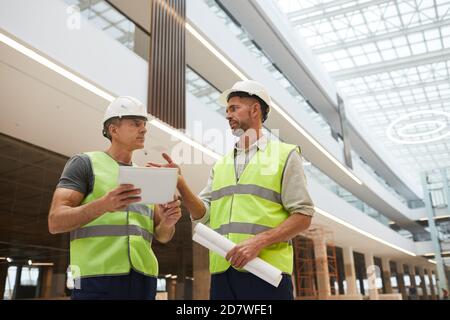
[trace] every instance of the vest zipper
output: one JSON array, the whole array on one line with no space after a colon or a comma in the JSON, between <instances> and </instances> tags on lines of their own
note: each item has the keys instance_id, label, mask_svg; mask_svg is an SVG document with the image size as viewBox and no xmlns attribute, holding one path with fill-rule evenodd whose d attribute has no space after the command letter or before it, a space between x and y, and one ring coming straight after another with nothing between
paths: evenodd
<instances>
[{"instance_id":1,"label":"vest zipper","mask_svg":"<svg viewBox=\"0 0 450 320\"><path fill-rule=\"evenodd\" d=\"M233 209L234 194L233 193L230 207L229 220L229 225L231 224L231 220ZM227 237L230 238L228 233Z\"/></svg>"},{"instance_id":2,"label":"vest zipper","mask_svg":"<svg viewBox=\"0 0 450 320\"><path fill-rule=\"evenodd\" d=\"M245 150L245 166L240 176L238 177L236 169L236 150L235 148L234 163L234 168L236 185L238 185L240 179L244 174L250 161L249 159L247 163L248 155L248 150ZM231 220L232 216L233 208L234 195L233 193L230 208L229 220L229 224L231 224ZM256 156L260 150L259 151L259 147L252 158ZM229 235L228 233L228 237L229 239Z\"/></svg>"},{"instance_id":3,"label":"vest zipper","mask_svg":"<svg viewBox=\"0 0 450 320\"><path fill-rule=\"evenodd\" d=\"M129 232L128 233L127 237L128 247L128 257L130 265L130 272L135 269L134 268L131 258L130 238ZM126 223L128 229L129 227L129 211L127 207L126 216Z\"/></svg>"}]
</instances>

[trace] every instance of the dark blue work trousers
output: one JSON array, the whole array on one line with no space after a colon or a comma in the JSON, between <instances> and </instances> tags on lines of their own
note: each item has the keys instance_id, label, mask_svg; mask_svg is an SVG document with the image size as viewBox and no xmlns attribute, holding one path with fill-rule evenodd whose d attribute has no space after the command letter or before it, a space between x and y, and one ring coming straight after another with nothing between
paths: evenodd
<instances>
[{"instance_id":1,"label":"dark blue work trousers","mask_svg":"<svg viewBox=\"0 0 450 320\"><path fill-rule=\"evenodd\" d=\"M74 289L71 296L72 300L149 300L154 300L156 295L157 278L144 275L133 270L131 270L129 274L125 275L90 277L81 279L79 285L79 289Z\"/></svg>"},{"instance_id":2,"label":"dark blue work trousers","mask_svg":"<svg viewBox=\"0 0 450 320\"><path fill-rule=\"evenodd\" d=\"M228 270L222 273L214 274L211 276L210 299L213 300L293 300L293 290L292 279L290 275L284 274L282 275L282 279L278 287L273 286L267 282L250 273L238 271L231 266Z\"/></svg>"}]
</instances>

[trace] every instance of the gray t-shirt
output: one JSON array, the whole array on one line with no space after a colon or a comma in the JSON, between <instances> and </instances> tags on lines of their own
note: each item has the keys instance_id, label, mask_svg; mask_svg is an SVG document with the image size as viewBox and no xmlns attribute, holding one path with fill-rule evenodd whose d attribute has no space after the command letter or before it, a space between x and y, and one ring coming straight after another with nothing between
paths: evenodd
<instances>
[{"instance_id":1,"label":"gray t-shirt","mask_svg":"<svg viewBox=\"0 0 450 320\"><path fill-rule=\"evenodd\" d=\"M70 158L66 164L64 168L58 183L57 188L65 188L77 191L87 196L93 191L94 179L94 175L90 159L88 155L84 154L77 154ZM120 163L117 164L125 166L130 166L119 162Z\"/></svg>"}]
</instances>

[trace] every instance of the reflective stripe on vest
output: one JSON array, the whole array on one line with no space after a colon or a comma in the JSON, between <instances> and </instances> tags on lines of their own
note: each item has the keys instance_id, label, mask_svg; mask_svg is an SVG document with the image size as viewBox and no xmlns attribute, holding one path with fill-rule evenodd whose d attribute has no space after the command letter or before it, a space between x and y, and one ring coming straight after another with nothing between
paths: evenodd
<instances>
[{"instance_id":1,"label":"reflective stripe on vest","mask_svg":"<svg viewBox=\"0 0 450 320\"><path fill-rule=\"evenodd\" d=\"M240 222L232 222L230 223L221 225L220 227L214 230L215 231L222 235L227 235L231 233L242 234L249 234L254 235L273 229L273 228L266 226L255 224ZM292 240L288 240L290 241L284 241L290 244L292 244Z\"/></svg>"},{"instance_id":2,"label":"reflective stripe on vest","mask_svg":"<svg viewBox=\"0 0 450 320\"><path fill-rule=\"evenodd\" d=\"M99 225L95 226L89 226L85 227L75 230L70 233L70 241L74 241L74 240L92 237L119 236L127 236L132 235L137 236L141 236L150 243L151 243L153 235L146 230L138 226L134 225Z\"/></svg>"},{"instance_id":3,"label":"reflective stripe on vest","mask_svg":"<svg viewBox=\"0 0 450 320\"><path fill-rule=\"evenodd\" d=\"M215 191L211 192L211 201L217 200L223 197L232 195L237 194L249 194L253 195L258 196L267 200L280 204L282 203L281 198L281 194L277 192L257 185L249 184L240 184L236 185L233 185L222 188Z\"/></svg>"},{"instance_id":4,"label":"reflective stripe on vest","mask_svg":"<svg viewBox=\"0 0 450 320\"><path fill-rule=\"evenodd\" d=\"M127 211L132 211L148 217L151 219L153 219L153 210L151 210L148 206L141 204L132 204L127 206Z\"/></svg>"}]
</instances>

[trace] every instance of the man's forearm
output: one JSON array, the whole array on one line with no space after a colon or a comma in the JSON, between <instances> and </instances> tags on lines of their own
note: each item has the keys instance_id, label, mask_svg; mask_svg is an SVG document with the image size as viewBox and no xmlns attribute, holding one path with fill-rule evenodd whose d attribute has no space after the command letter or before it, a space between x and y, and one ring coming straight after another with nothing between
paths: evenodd
<instances>
[{"instance_id":1,"label":"man's forearm","mask_svg":"<svg viewBox=\"0 0 450 320\"><path fill-rule=\"evenodd\" d=\"M167 226L161 223L157 225L155 229L155 238L161 243L166 243L170 241L172 239L175 232L175 226Z\"/></svg>"},{"instance_id":2,"label":"man's forearm","mask_svg":"<svg viewBox=\"0 0 450 320\"><path fill-rule=\"evenodd\" d=\"M68 232L75 230L85 225L94 220L103 214L103 207L98 200L76 207L72 207L64 205L59 206L56 213L52 208L49 215L49 229L50 233L54 234Z\"/></svg>"},{"instance_id":3,"label":"man's forearm","mask_svg":"<svg viewBox=\"0 0 450 320\"><path fill-rule=\"evenodd\" d=\"M290 240L309 227L311 222L311 217L306 215L294 213L286 220L277 227L257 235L258 239L261 243L263 247L267 247L274 244Z\"/></svg>"},{"instance_id":4,"label":"man's forearm","mask_svg":"<svg viewBox=\"0 0 450 320\"><path fill-rule=\"evenodd\" d=\"M177 187L181 195L183 200L183 204L190 213L193 219L197 220L203 217L206 211L206 209L203 203L198 196L194 194L187 184L183 177L181 177Z\"/></svg>"}]
</instances>

